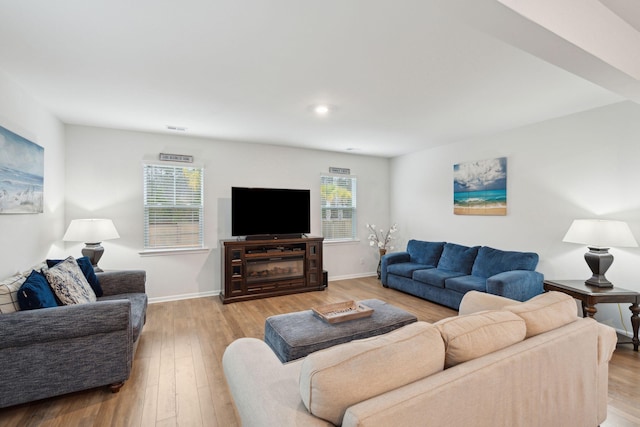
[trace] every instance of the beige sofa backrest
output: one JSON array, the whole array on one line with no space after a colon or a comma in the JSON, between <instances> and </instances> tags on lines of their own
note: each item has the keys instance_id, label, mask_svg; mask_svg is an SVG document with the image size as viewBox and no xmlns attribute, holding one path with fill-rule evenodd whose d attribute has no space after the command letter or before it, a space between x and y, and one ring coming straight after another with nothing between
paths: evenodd
<instances>
[{"instance_id":1,"label":"beige sofa backrest","mask_svg":"<svg viewBox=\"0 0 640 427\"><path fill-rule=\"evenodd\" d=\"M598 425L606 415L601 413L601 401L603 397L606 411L606 378L600 378L602 372L598 372L598 347L599 333L603 331L593 319L580 319L565 326L451 368L408 385L352 406L345 414L343 426L378 426L401 425L440 426L547 426L556 425L581 427Z\"/></svg>"}]
</instances>

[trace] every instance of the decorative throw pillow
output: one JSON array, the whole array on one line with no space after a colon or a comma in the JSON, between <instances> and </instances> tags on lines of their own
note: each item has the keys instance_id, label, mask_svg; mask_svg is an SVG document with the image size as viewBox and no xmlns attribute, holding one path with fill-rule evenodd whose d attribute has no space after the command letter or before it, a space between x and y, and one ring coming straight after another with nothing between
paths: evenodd
<instances>
[{"instance_id":1,"label":"decorative throw pillow","mask_svg":"<svg viewBox=\"0 0 640 427\"><path fill-rule=\"evenodd\" d=\"M21 274L17 274L0 282L0 313L5 314L15 312L20 310L18 299L18 291L22 284L26 281L27 277Z\"/></svg>"},{"instance_id":2,"label":"decorative throw pillow","mask_svg":"<svg viewBox=\"0 0 640 427\"><path fill-rule=\"evenodd\" d=\"M479 249L473 265L471 275L487 278L500 273L513 270L525 270L534 271L538 263L539 259L538 254L531 252L505 251L484 246Z\"/></svg>"},{"instance_id":3,"label":"decorative throw pillow","mask_svg":"<svg viewBox=\"0 0 640 427\"><path fill-rule=\"evenodd\" d=\"M443 250L442 254L438 263L437 268L445 270L467 274L470 274L480 246L469 247L451 243L446 243Z\"/></svg>"},{"instance_id":4,"label":"decorative throw pillow","mask_svg":"<svg viewBox=\"0 0 640 427\"><path fill-rule=\"evenodd\" d=\"M29 276L18 290L18 300L21 310L27 310L52 307L56 307L58 305L47 280L43 274L34 270L33 270Z\"/></svg>"},{"instance_id":5,"label":"decorative throw pillow","mask_svg":"<svg viewBox=\"0 0 640 427\"><path fill-rule=\"evenodd\" d=\"M97 297L103 296L103 291L100 285L91 262L88 257L81 257L76 259L77 263L92 289ZM45 260L49 269L64 260Z\"/></svg>"},{"instance_id":6,"label":"decorative throw pillow","mask_svg":"<svg viewBox=\"0 0 640 427\"><path fill-rule=\"evenodd\" d=\"M96 301L96 296L74 258L70 257L48 269L44 273L50 285L58 299L65 305L88 303Z\"/></svg>"},{"instance_id":7,"label":"decorative throw pillow","mask_svg":"<svg viewBox=\"0 0 640 427\"><path fill-rule=\"evenodd\" d=\"M416 322L384 335L350 342L312 353L302 363L299 382L301 397L309 412L336 425L340 425L347 409L354 404L428 376L443 369L444 361L444 346L438 330L426 322Z\"/></svg>"},{"instance_id":8,"label":"decorative throw pillow","mask_svg":"<svg viewBox=\"0 0 640 427\"><path fill-rule=\"evenodd\" d=\"M446 318L434 324L440 332L445 343L445 367L448 368L507 347L525 339L526 327L523 319L509 311L485 311L473 314Z\"/></svg>"},{"instance_id":9,"label":"decorative throw pillow","mask_svg":"<svg viewBox=\"0 0 640 427\"><path fill-rule=\"evenodd\" d=\"M31 271L36 271L41 273L48 268L45 262L41 262L22 272L23 277L27 277L30 275Z\"/></svg>"}]
</instances>

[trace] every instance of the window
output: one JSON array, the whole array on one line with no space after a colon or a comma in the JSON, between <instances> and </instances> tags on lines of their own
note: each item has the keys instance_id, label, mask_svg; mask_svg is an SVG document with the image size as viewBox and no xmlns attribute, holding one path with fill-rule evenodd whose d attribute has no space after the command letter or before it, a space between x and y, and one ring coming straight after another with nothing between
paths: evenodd
<instances>
[{"instance_id":1,"label":"window","mask_svg":"<svg viewBox=\"0 0 640 427\"><path fill-rule=\"evenodd\" d=\"M144 164L144 248L149 250L160 249L203 248L203 185L204 169L199 167L188 167Z\"/></svg>"},{"instance_id":2,"label":"window","mask_svg":"<svg viewBox=\"0 0 640 427\"><path fill-rule=\"evenodd\" d=\"M322 233L323 237L328 240L352 240L356 239L357 222L356 211L356 177L352 176L324 175L321 178L321 199Z\"/></svg>"}]
</instances>

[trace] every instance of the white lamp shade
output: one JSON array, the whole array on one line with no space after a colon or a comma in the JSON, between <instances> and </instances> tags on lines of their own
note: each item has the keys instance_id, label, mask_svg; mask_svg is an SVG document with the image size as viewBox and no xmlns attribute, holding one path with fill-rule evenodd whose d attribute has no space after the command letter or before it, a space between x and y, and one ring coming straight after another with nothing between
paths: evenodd
<instances>
[{"instance_id":1,"label":"white lamp shade","mask_svg":"<svg viewBox=\"0 0 640 427\"><path fill-rule=\"evenodd\" d=\"M89 243L98 243L106 240L119 238L120 237L111 219L75 219L77 220L72 220L63 238L64 241L75 241Z\"/></svg>"},{"instance_id":2,"label":"white lamp shade","mask_svg":"<svg viewBox=\"0 0 640 427\"><path fill-rule=\"evenodd\" d=\"M565 242L585 244L591 247L603 248L618 247L637 247L638 245L627 223L622 221L591 219L578 219L573 221L563 240Z\"/></svg>"}]
</instances>

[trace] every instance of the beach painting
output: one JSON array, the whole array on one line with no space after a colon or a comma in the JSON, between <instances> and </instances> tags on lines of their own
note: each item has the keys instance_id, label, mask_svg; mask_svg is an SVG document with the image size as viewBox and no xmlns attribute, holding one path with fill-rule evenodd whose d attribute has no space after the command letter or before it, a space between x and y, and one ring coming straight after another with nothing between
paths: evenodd
<instances>
[{"instance_id":1,"label":"beach painting","mask_svg":"<svg viewBox=\"0 0 640 427\"><path fill-rule=\"evenodd\" d=\"M458 164L454 165L454 215L494 215L498 216L507 214L507 157L497 158Z\"/></svg>"},{"instance_id":2,"label":"beach painting","mask_svg":"<svg viewBox=\"0 0 640 427\"><path fill-rule=\"evenodd\" d=\"M0 214L8 214L43 213L44 160L44 148L0 126Z\"/></svg>"}]
</instances>

